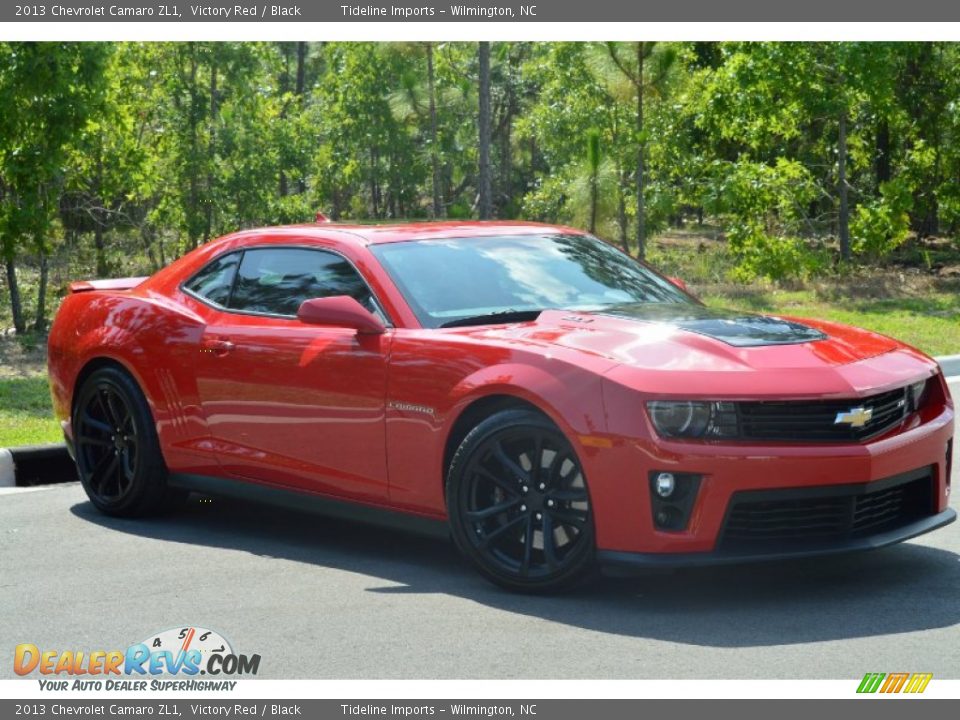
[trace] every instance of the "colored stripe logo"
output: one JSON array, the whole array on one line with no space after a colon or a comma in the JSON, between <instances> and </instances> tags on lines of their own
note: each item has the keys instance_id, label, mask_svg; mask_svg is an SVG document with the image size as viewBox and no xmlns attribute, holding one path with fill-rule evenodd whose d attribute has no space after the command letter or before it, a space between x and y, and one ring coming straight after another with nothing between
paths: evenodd
<instances>
[{"instance_id":1,"label":"colored stripe logo","mask_svg":"<svg viewBox=\"0 0 960 720\"><path fill-rule=\"evenodd\" d=\"M916 694L923 693L933 676L932 673L867 673L863 678L856 692L863 694L883 693L887 694L896 693L905 693Z\"/></svg>"}]
</instances>

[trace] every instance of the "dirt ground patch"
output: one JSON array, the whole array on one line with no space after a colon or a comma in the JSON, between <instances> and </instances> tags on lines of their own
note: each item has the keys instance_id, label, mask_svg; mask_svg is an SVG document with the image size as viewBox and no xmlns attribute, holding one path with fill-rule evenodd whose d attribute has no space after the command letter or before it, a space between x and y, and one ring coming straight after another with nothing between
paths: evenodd
<instances>
[{"instance_id":1,"label":"dirt ground patch","mask_svg":"<svg viewBox=\"0 0 960 720\"><path fill-rule=\"evenodd\" d=\"M46 375L46 337L36 338L18 339L12 333L0 334L0 378L26 378Z\"/></svg>"}]
</instances>

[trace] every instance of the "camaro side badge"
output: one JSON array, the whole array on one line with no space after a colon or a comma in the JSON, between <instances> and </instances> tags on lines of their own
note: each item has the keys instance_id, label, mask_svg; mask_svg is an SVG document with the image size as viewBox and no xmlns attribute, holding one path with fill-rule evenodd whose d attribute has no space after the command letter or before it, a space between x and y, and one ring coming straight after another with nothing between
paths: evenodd
<instances>
[{"instance_id":1,"label":"camaro side badge","mask_svg":"<svg viewBox=\"0 0 960 720\"><path fill-rule=\"evenodd\" d=\"M410 412L424 414L432 416L434 415L434 409L427 406L417 404L402 402L391 401L387 403L389 408L405 412Z\"/></svg>"},{"instance_id":2,"label":"camaro side badge","mask_svg":"<svg viewBox=\"0 0 960 720\"><path fill-rule=\"evenodd\" d=\"M871 419L873 414L872 408L857 407L845 412L841 412L837 414L834 424L839 424L844 423L856 428L864 427Z\"/></svg>"}]
</instances>

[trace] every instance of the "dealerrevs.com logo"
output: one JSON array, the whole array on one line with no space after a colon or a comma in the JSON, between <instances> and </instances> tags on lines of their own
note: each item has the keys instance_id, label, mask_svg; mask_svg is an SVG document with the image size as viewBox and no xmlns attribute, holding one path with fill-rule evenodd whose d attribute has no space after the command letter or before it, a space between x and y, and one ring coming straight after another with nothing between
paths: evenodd
<instances>
[{"instance_id":1,"label":"dealerrevs.com logo","mask_svg":"<svg viewBox=\"0 0 960 720\"><path fill-rule=\"evenodd\" d=\"M227 640L217 632L202 627L188 626L167 630L150 636L141 642L132 644L124 650L78 650L43 649L32 643L17 644L14 654L14 672L20 676L41 675L38 679L42 690L232 690L237 683L224 677L253 676L258 672L261 658L259 654L237 654ZM177 681L170 676L184 678ZM64 675L73 679L61 679Z\"/></svg>"}]
</instances>

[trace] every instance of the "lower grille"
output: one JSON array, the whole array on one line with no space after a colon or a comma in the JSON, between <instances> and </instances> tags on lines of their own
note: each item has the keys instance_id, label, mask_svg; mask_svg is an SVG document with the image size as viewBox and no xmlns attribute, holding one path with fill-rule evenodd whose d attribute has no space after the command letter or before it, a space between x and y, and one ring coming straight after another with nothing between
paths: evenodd
<instances>
[{"instance_id":1,"label":"lower grille","mask_svg":"<svg viewBox=\"0 0 960 720\"><path fill-rule=\"evenodd\" d=\"M762 491L742 491L733 494L717 549L729 552L771 553L791 549L815 548L896 529L933 513L933 478L931 470L927 469L867 484L828 486Z\"/></svg>"}]
</instances>

